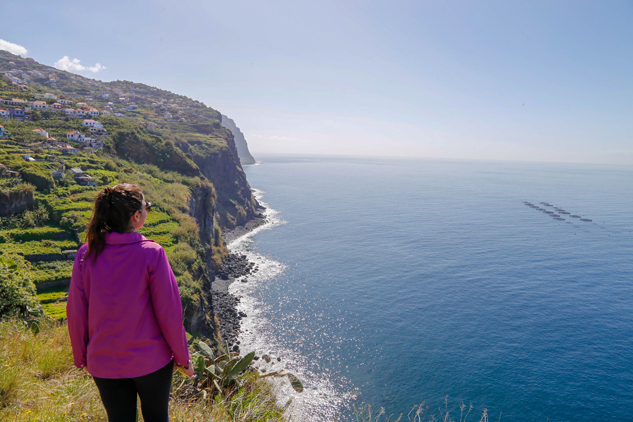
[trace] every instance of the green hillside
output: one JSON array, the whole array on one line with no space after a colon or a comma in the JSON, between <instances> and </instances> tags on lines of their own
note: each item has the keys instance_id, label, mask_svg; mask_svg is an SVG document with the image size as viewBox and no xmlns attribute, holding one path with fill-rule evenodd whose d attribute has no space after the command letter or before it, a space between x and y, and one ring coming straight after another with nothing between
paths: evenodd
<instances>
[{"instance_id":1,"label":"green hillside","mask_svg":"<svg viewBox=\"0 0 633 422\"><path fill-rule=\"evenodd\" d=\"M81 244L96 193L106 186L127 182L138 183L154 206L141 233L161 244L165 249L178 280L186 315L186 326L191 333L210 336L214 329L208 289L214 273L228 252L221 237L221 230L245 223L258 214L257 203L252 195L239 161L231 133L219 124L220 113L197 101L146 85L123 81L106 83L85 78L3 52L0 58L0 98L21 98L30 102L47 93L74 103L64 107L76 107L82 103L110 115L91 118L102 124L104 131L97 137L81 122L85 119L67 117L62 110L31 110L32 121L0 120L8 136L0 140L0 256L20 255L26 259L33 282L37 285L41 304L50 316L64 317L65 292L71 272L74 253ZM94 145L67 139L67 134L74 131L95 139ZM20 77L29 88L11 86L11 76ZM35 133L35 129L47 132L48 137ZM84 179L76 178L74 172L83 172ZM59 100L47 99L49 106ZM0 109L11 107L0 104Z\"/></svg>"}]
</instances>

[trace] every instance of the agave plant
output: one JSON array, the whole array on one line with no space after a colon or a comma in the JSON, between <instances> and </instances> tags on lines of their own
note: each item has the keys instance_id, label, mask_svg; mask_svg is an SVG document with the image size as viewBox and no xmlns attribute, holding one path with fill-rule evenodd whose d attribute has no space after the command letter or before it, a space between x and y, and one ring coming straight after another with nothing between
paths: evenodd
<instances>
[{"instance_id":1,"label":"agave plant","mask_svg":"<svg viewBox=\"0 0 633 422\"><path fill-rule=\"evenodd\" d=\"M242 358L237 352L231 353L228 342L225 342L224 349L219 356L216 357L212 349L205 343L201 341L197 343L200 351L193 354L192 359L193 368L196 376L194 384L198 388L221 392L225 389L230 387L239 386L240 382L238 376L242 371L246 370L255 357L255 352L251 352ZM300 380L294 375L285 371L275 372L262 376L262 378L271 376L282 377L287 376L296 392L303 392L303 386Z\"/></svg>"},{"instance_id":2,"label":"agave plant","mask_svg":"<svg viewBox=\"0 0 633 422\"><path fill-rule=\"evenodd\" d=\"M198 344L200 352L195 353L192 357L193 368L196 375L196 386L203 389L207 388L221 392L226 388L239 385L238 374L246 369L254 358L256 353L252 352L241 358L238 353L231 353L227 341L225 344L225 349L224 353L216 357L211 348L205 343L201 341Z\"/></svg>"}]
</instances>

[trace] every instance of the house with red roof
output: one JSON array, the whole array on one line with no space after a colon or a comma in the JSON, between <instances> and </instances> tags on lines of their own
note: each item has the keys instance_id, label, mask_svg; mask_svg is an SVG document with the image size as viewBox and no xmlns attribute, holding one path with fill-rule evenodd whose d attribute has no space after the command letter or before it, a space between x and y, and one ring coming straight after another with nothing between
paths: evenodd
<instances>
[{"instance_id":1,"label":"house with red roof","mask_svg":"<svg viewBox=\"0 0 633 422\"><path fill-rule=\"evenodd\" d=\"M31 108L34 109L48 109L48 105L46 102L40 101L35 101L31 103Z\"/></svg>"},{"instance_id":2,"label":"house with red roof","mask_svg":"<svg viewBox=\"0 0 633 422\"><path fill-rule=\"evenodd\" d=\"M49 133L40 128L36 128L38 129L33 129L32 132L36 133L41 136L48 138L49 137Z\"/></svg>"},{"instance_id":3,"label":"house with red roof","mask_svg":"<svg viewBox=\"0 0 633 422\"><path fill-rule=\"evenodd\" d=\"M67 139L79 142L83 142L85 137L85 135L80 132L77 131L67 132Z\"/></svg>"},{"instance_id":4,"label":"house with red roof","mask_svg":"<svg viewBox=\"0 0 633 422\"><path fill-rule=\"evenodd\" d=\"M63 155L78 155L78 149L68 145L66 145L61 148L61 150Z\"/></svg>"}]
</instances>

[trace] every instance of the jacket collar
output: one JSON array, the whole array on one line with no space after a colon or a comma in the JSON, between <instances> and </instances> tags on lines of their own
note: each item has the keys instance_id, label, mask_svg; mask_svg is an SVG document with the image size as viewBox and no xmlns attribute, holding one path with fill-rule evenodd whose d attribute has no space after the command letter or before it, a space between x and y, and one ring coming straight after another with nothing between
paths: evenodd
<instances>
[{"instance_id":1,"label":"jacket collar","mask_svg":"<svg viewBox=\"0 0 633 422\"><path fill-rule=\"evenodd\" d=\"M148 240L144 236L137 232L131 232L121 233L114 232L110 233L105 233L105 243L109 245L115 245L136 243Z\"/></svg>"}]
</instances>

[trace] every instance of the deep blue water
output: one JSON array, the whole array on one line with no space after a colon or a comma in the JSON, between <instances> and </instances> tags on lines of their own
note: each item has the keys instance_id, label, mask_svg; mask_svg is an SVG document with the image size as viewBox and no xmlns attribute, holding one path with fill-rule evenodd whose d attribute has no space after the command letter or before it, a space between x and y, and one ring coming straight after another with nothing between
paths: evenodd
<instances>
[{"instance_id":1,"label":"deep blue water","mask_svg":"<svg viewBox=\"0 0 633 422\"><path fill-rule=\"evenodd\" d=\"M242 340L245 347L283 357L281 365L297 373L305 382L306 392L294 396L295 420L349 420L353 405L371 404L374 409L384 407L387 415L405 413L423 400L435 410L448 394L453 417L459 417L454 408L462 402L476 407L469 420L479 420L482 408L488 408L491 420L522 421L562 421L633 420L633 168L556 164L364 158L305 157L258 157L262 164L245 168L249 181L270 209L273 224L233 245L257 261L261 271L247 283L233 283L248 315ZM525 205L522 201L546 202L594 221L585 223L563 214L564 222Z\"/></svg>"}]
</instances>

